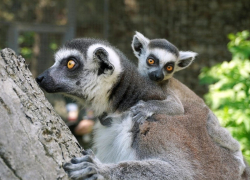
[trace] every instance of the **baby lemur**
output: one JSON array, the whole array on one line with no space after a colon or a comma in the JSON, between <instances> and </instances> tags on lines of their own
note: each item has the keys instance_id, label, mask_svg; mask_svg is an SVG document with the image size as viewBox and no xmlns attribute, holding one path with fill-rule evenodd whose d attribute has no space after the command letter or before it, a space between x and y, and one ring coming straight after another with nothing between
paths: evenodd
<instances>
[{"instance_id":1,"label":"baby lemur","mask_svg":"<svg viewBox=\"0 0 250 180\"><path fill-rule=\"evenodd\" d=\"M154 39L150 40L137 31L133 38L132 45L133 52L138 59L138 71L145 77L157 83L165 92L167 98L163 101L149 101L145 102L141 101L130 109L133 114L133 119L136 121L143 121L153 114L161 113L171 115L184 114L185 110L183 104L189 101L197 101L201 106L205 105L204 101L191 90L173 77L174 73L188 67L193 61L197 55L197 53L189 51L180 51L171 43L165 39ZM245 165L243 161L243 157L240 149L240 145L230 134L225 128L221 127L217 118L210 109L209 112L209 116L207 120L207 127L210 137L220 146L231 150L239 161L241 170L245 169Z\"/></svg>"}]
</instances>

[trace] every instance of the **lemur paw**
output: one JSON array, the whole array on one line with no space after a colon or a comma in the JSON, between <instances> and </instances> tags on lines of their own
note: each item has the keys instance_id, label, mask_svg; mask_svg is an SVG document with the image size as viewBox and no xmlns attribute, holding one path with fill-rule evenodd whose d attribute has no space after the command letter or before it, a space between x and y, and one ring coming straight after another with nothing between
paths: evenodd
<instances>
[{"instance_id":1,"label":"lemur paw","mask_svg":"<svg viewBox=\"0 0 250 180\"><path fill-rule=\"evenodd\" d=\"M130 112L132 113L132 118L134 122L138 122L142 123L149 117L153 114L147 106L147 104L143 101L139 101L136 105L130 108Z\"/></svg>"},{"instance_id":2,"label":"lemur paw","mask_svg":"<svg viewBox=\"0 0 250 180\"><path fill-rule=\"evenodd\" d=\"M98 171L98 163L95 157L93 152L91 150L87 150L82 152L84 156L83 157L75 158L72 159L71 162L64 164L63 168L67 173L70 178L70 179L75 180L79 179L88 180L103 180L104 178Z\"/></svg>"}]
</instances>

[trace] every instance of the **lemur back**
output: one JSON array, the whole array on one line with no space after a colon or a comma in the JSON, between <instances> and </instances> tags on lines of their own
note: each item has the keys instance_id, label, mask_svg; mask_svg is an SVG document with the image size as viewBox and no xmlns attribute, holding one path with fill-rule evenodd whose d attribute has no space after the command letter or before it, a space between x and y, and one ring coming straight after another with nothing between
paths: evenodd
<instances>
[{"instance_id":1,"label":"lemur back","mask_svg":"<svg viewBox=\"0 0 250 180\"><path fill-rule=\"evenodd\" d=\"M161 84L158 84L161 86L165 93L171 93L168 91L171 91L174 95L178 97L182 103L186 101L192 100L190 101L196 101L202 104L205 104L204 100L195 94L192 90L175 78L173 77L170 78Z\"/></svg>"}]
</instances>

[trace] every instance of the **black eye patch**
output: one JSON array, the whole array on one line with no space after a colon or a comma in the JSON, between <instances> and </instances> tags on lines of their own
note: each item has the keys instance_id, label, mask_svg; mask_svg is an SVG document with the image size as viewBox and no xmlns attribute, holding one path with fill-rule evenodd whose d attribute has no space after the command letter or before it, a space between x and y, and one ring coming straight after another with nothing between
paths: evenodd
<instances>
[{"instance_id":1,"label":"black eye patch","mask_svg":"<svg viewBox=\"0 0 250 180\"><path fill-rule=\"evenodd\" d=\"M159 65L159 59L155 56L152 54L150 54L147 58L146 60L147 64L147 65L152 66L152 64L149 64L148 61L149 59L153 59L154 61L153 65L154 64L155 65Z\"/></svg>"},{"instance_id":2,"label":"black eye patch","mask_svg":"<svg viewBox=\"0 0 250 180\"><path fill-rule=\"evenodd\" d=\"M83 62L80 59L80 58L74 56L70 56L68 57L67 57L61 60L59 65L56 68L56 72L57 70L58 74L62 74L66 77L75 79L73 78L75 78L79 75L83 66ZM74 65L72 68L69 68L68 65L69 61L74 61L75 64Z\"/></svg>"},{"instance_id":3,"label":"black eye patch","mask_svg":"<svg viewBox=\"0 0 250 180\"><path fill-rule=\"evenodd\" d=\"M68 71L73 71L79 68L82 64L80 60L76 57L72 56L65 58L61 61L60 65L61 67L66 66L67 66L68 62L71 60L73 60L75 63L74 67L71 69L69 69L67 68Z\"/></svg>"},{"instance_id":4,"label":"black eye patch","mask_svg":"<svg viewBox=\"0 0 250 180\"><path fill-rule=\"evenodd\" d=\"M173 62L170 62L166 63L164 67L165 71L167 71L167 73L172 73L174 70L175 63Z\"/></svg>"}]
</instances>

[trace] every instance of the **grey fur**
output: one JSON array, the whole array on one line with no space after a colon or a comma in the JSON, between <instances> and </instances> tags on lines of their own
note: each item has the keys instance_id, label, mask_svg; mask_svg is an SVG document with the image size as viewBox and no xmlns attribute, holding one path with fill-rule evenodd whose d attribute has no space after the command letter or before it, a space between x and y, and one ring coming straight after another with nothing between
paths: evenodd
<instances>
[{"instance_id":1,"label":"grey fur","mask_svg":"<svg viewBox=\"0 0 250 180\"><path fill-rule=\"evenodd\" d=\"M163 49L170 52L171 53L172 53L177 57L179 57L179 52L178 48L171 43L165 39L154 39L150 41L148 45L148 48L152 49L157 48Z\"/></svg>"},{"instance_id":2,"label":"grey fur","mask_svg":"<svg viewBox=\"0 0 250 180\"><path fill-rule=\"evenodd\" d=\"M164 93L155 88L153 90L154 83L141 77L137 71L136 67L118 50L107 43L109 42L102 41L95 39L91 39L87 38L85 39L76 39L72 41L68 42L60 49L61 51L72 50L76 50L83 55L81 57L77 56L70 55L65 59L61 59L57 66L53 66L36 78L38 82L46 91L51 92L60 92L67 93L82 99L89 99L88 94L78 94L83 90L89 89L91 91L96 86L90 87L83 87L86 85L88 77L96 73L96 69L92 70L89 70L86 63L87 55L86 53L89 47L94 44L101 44L105 46L113 49L119 56L124 61L121 61L122 65L125 69L129 69L129 71L124 71L119 74L118 81L114 84L112 88L108 90L108 99L110 100L111 106L107 113L110 109L123 112L139 101L141 99L145 101L152 99L164 99ZM104 57L106 56L98 57L95 53L95 59L99 60L96 66L100 66L97 72L104 71L108 70L112 74L113 70L111 66L108 61ZM72 72L64 68L66 64L64 61L73 57L79 65L76 70L72 71ZM106 64L106 69L104 70L102 69L103 65L101 64ZM79 86L76 89L75 84L81 82ZM136 83L136 81L140 81L140 85ZM146 92L141 93L143 88ZM61 82L56 84L57 83L54 81ZM85 69L84 73L81 72Z\"/></svg>"},{"instance_id":3,"label":"grey fur","mask_svg":"<svg viewBox=\"0 0 250 180\"><path fill-rule=\"evenodd\" d=\"M191 54L181 51L180 55L178 48L171 43L165 39L154 39L150 40L137 31L133 38L132 45L131 45L135 55L137 56L139 61L138 65L138 69L141 74L145 77L160 84L166 84L168 79L172 77L175 72L178 71L178 68L182 68L179 70L186 68L193 62L194 58L197 54L190 51ZM141 121L146 119L154 114L162 114L175 115L184 114L184 109L182 104L178 97L175 97L173 92L167 90L166 95L167 99L161 102L157 101L150 101L146 102L140 101L137 105L132 107L131 111L134 117L132 118L136 121ZM174 59L168 59L168 57L162 57L157 54L158 50L159 49L166 52L166 55L170 54L169 57ZM156 61L155 65L151 66L146 63L148 56ZM166 68L169 64L173 65L173 70L169 72L166 72ZM140 44L140 54L138 54L138 44Z\"/></svg>"},{"instance_id":4,"label":"grey fur","mask_svg":"<svg viewBox=\"0 0 250 180\"><path fill-rule=\"evenodd\" d=\"M156 114L152 116L146 122L136 122L132 121L131 112L128 110L140 101L160 101L165 99L165 95L161 88L139 74L135 66L119 51L108 44L97 40L82 39L80 40L72 41L56 53L56 61L54 65L43 74L37 78L37 82L45 89L50 92L57 92L59 86L59 91L86 100L99 116L105 112L113 119L111 126L107 127L97 124L95 139L97 151L95 156L93 152L89 151L83 151L83 157L74 158L70 163L65 164L64 168L72 179L83 179L87 180L96 179L122 179L141 179L150 180L157 179L161 180L186 179L224 179L227 177L233 179L241 179L232 156L227 150L219 148L208 138L205 123L200 117L207 117L208 108L203 106L197 111L193 112L191 107L196 108L201 105L194 102L187 102L193 104L186 107L186 116L169 116L162 114ZM68 59L72 56L76 58L78 65L75 71L65 68L64 59ZM57 74L59 69L60 67L61 73L59 77ZM80 80L81 82L79 86L74 85ZM198 126L190 127L194 123ZM206 157L210 157L208 163Z\"/></svg>"},{"instance_id":5,"label":"grey fur","mask_svg":"<svg viewBox=\"0 0 250 180\"><path fill-rule=\"evenodd\" d=\"M193 96L198 96L193 93L187 96L182 96L178 95L177 91L181 91L182 90L171 89L168 84L171 76L166 77L163 81L158 81L158 85L164 89L166 93L166 100L160 102L158 101L139 102L139 103L130 109L134 117L133 119L140 122L143 120L147 119L150 115L155 114L166 114L171 115L184 114L184 108L182 102L187 101L179 98L188 98L190 102ZM245 165L243 161L243 156L242 156L239 143L234 139L226 129L220 126L217 117L213 114L211 110L209 110L209 115L207 121L207 129L209 134L212 139L222 147L229 149L235 156L239 163L239 169L243 172ZM143 52L145 53L150 52L154 49L160 48L172 53L177 54L172 48L176 46L167 45L169 44L167 40L165 42L161 39L154 39L149 41L148 46L144 46ZM144 77L148 75L151 80L155 80L150 77L150 70L145 70L141 64L145 62L145 59L143 59L139 55L139 70ZM186 55L185 60L176 60L178 66L186 68L194 61ZM158 57L159 63L165 57ZM201 99L201 104L206 106L204 102ZM185 92L191 91L187 87ZM137 34L133 37L139 39ZM154 42L154 46L151 45L151 42ZM148 39L140 34L138 35ZM133 48L135 54L136 54L136 50ZM175 50L178 51L177 47ZM131 46L133 47L133 42Z\"/></svg>"}]
</instances>

